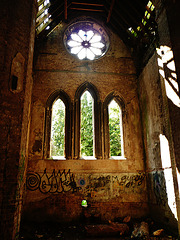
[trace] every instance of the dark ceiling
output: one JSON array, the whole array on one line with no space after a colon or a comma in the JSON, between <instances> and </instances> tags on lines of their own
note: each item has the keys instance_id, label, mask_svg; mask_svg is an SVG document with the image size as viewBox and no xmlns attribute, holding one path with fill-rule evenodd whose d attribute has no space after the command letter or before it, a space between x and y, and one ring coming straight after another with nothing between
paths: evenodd
<instances>
[{"instance_id":1,"label":"dark ceiling","mask_svg":"<svg viewBox=\"0 0 180 240\"><path fill-rule=\"evenodd\" d=\"M36 27L37 31L37 38L45 38L61 21L68 23L73 19L81 16L94 18L103 22L105 26L109 27L111 29L120 36L121 39L130 47L134 47L138 45L144 48L148 47L149 45L154 39L156 35L156 31L155 14L154 7L151 1L147 0L38 0L38 10Z\"/></svg>"}]
</instances>

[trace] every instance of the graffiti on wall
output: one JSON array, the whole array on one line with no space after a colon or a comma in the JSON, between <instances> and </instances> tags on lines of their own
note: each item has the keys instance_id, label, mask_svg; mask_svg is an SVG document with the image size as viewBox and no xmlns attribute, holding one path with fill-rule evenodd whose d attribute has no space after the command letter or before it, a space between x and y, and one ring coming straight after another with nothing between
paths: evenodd
<instances>
[{"instance_id":1,"label":"graffiti on wall","mask_svg":"<svg viewBox=\"0 0 180 240\"><path fill-rule=\"evenodd\" d=\"M103 188L107 186L111 181L111 177L110 175L104 176L103 175L101 176L98 175L98 176L92 174L88 176L90 187L94 189L99 188Z\"/></svg>"},{"instance_id":2,"label":"graffiti on wall","mask_svg":"<svg viewBox=\"0 0 180 240\"><path fill-rule=\"evenodd\" d=\"M128 191L137 192L139 191L141 186L145 183L145 179L146 175L145 172L140 172L136 174L126 174L120 177L118 176L112 176L113 187L116 188L118 188L119 191L122 192Z\"/></svg>"},{"instance_id":3,"label":"graffiti on wall","mask_svg":"<svg viewBox=\"0 0 180 240\"><path fill-rule=\"evenodd\" d=\"M157 172L153 173L153 180L154 192L157 204L160 205L165 206L168 200L167 201L166 187L165 182L164 173L163 171L159 172L155 171Z\"/></svg>"},{"instance_id":4,"label":"graffiti on wall","mask_svg":"<svg viewBox=\"0 0 180 240\"><path fill-rule=\"evenodd\" d=\"M75 176L69 169L68 171L62 170L57 171L54 170L50 173L45 169L43 173L29 172L27 176L27 189L33 191L38 190L42 193L53 193L58 194L56 193L73 192L81 192L86 197L90 197L98 199L107 199L111 196L119 196L123 193L132 194L130 193L135 193L139 194L145 190L145 176L146 176L144 172L140 172L135 174L131 173L127 173L125 174L121 173L117 175L111 174L86 174L84 175L78 174Z\"/></svg>"},{"instance_id":5,"label":"graffiti on wall","mask_svg":"<svg viewBox=\"0 0 180 240\"><path fill-rule=\"evenodd\" d=\"M110 192L109 192L111 188L111 177L110 175L102 174L103 175L95 174L88 174L87 177L87 182L86 186L83 190L83 192L86 197L97 198L102 198L104 199L109 197L110 196Z\"/></svg>"},{"instance_id":6,"label":"graffiti on wall","mask_svg":"<svg viewBox=\"0 0 180 240\"><path fill-rule=\"evenodd\" d=\"M76 183L74 179L74 175L68 170L66 173L64 169L61 173L60 169L56 174L55 169L51 174L47 173L46 169L45 169L43 174L41 175L37 173L33 172L29 172L27 176L27 188L32 191L39 189L42 193L57 193L68 192L70 191L75 192L79 191L80 187L77 187Z\"/></svg>"}]
</instances>

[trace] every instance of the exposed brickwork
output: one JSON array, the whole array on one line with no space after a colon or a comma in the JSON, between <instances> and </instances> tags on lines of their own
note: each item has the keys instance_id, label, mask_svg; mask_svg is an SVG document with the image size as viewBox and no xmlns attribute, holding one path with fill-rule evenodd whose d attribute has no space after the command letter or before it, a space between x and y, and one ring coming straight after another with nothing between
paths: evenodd
<instances>
[{"instance_id":1,"label":"exposed brickwork","mask_svg":"<svg viewBox=\"0 0 180 240\"><path fill-rule=\"evenodd\" d=\"M173 63L174 60L173 55L169 60L166 51L158 52L158 54L154 54L142 72L139 79L140 86L139 93L141 105L146 155L146 171L149 171L150 185L149 189L150 199L151 212L156 218L162 211L160 221L163 222L169 221L167 225L176 226L177 222L173 213L172 207L168 202L168 186L166 174L168 167L172 170L174 183L171 187L175 193L174 206L177 205L177 211L179 211L179 201L177 181L176 170L176 166L178 166L178 158L179 148L178 144L179 124L179 109L173 99L173 90L170 96L167 84L173 74L173 69L168 67L168 63ZM168 49L169 53L171 53L172 45L168 26L168 22L165 8L162 7L157 19L159 32L159 49ZM164 135L167 140L169 145L169 156L171 159L170 163L167 167L167 162L163 162L162 149L160 136ZM159 194L158 192L156 184L159 184ZM174 93L177 97L178 93L174 89ZM179 80L174 78L174 82ZM161 62L161 57L164 60ZM173 89L171 84L171 89ZM164 167L165 163L166 167Z\"/></svg>"},{"instance_id":2,"label":"exposed brickwork","mask_svg":"<svg viewBox=\"0 0 180 240\"><path fill-rule=\"evenodd\" d=\"M141 193L136 194L130 187L129 194L117 187L116 198L114 197L115 189L110 185L102 185L102 189L95 187L96 179L103 178L102 174L110 174L111 180L116 177L116 181L121 181L122 177L127 175L130 180L134 178L138 171L144 171L143 148L141 134L140 115L137 94L137 88L136 73L132 59L126 47L116 35L111 32L111 47L105 56L97 61L87 62L77 60L66 51L62 41L63 28L59 26L55 31L51 33L47 39L39 44L36 54L36 59L34 67L34 76L32 117L29 147L29 164L28 171L37 173L41 176L45 168L50 174L54 168L56 172L58 169L68 171L69 168L75 179L74 185L77 184L82 175L87 183L91 174L92 188L87 184L86 190L81 189L80 195L80 199L88 197L88 200L93 202L97 205L96 209L102 221L126 215L126 213L135 216L141 216L146 215L148 211L146 193L146 185L141 189ZM124 138L125 160L98 159L94 161L77 159L78 160L71 159L64 161L56 161L43 159L43 144L45 117L45 108L48 97L56 90L60 89L67 93L73 104L77 90L85 81L95 85L100 97L102 105L109 93L114 92L123 99L125 106L125 111L123 120ZM46 204L46 219L48 215L56 212L57 218L62 218L64 222L79 218L78 212L80 200L76 202L77 197L80 193L63 193L62 196L59 190L60 198L63 200L69 198L71 199L71 207L59 203L58 208L53 204ZM49 192L45 200L43 194L37 190L32 192L28 190L24 213L26 217L30 214L28 210L31 205L34 206L34 212L47 201L54 196ZM131 204L137 205L135 203L145 206L142 208L135 208L132 210ZM108 211L112 217L106 215L107 208L104 200L110 205ZM125 207L120 210L119 205L123 203ZM118 211L113 209L116 204ZM103 130L103 119L101 123ZM69 211L72 207L74 211ZM121 176L117 177L120 172ZM35 216L40 219L40 216Z\"/></svg>"},{"instance_id":3,"label":"exposed brickwork","mask_svg":"<svg viewBox=\"0 0 180 240\"><path fill-rule=\"evenodd\" d=\"M19 2L7 1L3 3L2 25L4 26L3 32L1 32L1 36L3 45L2 58L3 59L1 67L1 106L0 111L1 117L0 126L1 142L3 145L0 151L1 158L0 165L1 173L0 177L1 187L0 199L1 209L1 235L3 240L14 239L19 230L20 214L22 202L22 191L24 174L25 158L26 150L21 148L21 141L23 141L26 146L26 138L22 139L22 133L23 111L25 111L24 105L25 99L26 77L28 67L30 30L32 17L32 5L33 1ZM21 69L21 76L16 72L22 83L20 91L10 91L11 74L11 64L17 53L20 53L24 61L24 65L22 64L23 69ZM27 136L27 128L26 131L25 129Z\"/></svg>"},{"instance_id":4,"label":"exposed brickwork","mask_svg":"<svg viewBox=\"0 0 180 240\"><path fill-rule=\"evenodd\" d=\"M0 112L1 116L0 125L1 146L0 153L0 217L1 221L0 236L3 240L14 240L18 235L23 205L23 218L35 221L49 220L62 222L73 221L81 221L83 217L97 219L101 222L115 219L129 215L135 217L142 217L149 214L157 220L173 229L178 225L169 202L165 174L172 169L175 192L176 203L180 212L176 168L180 169L180 136L180 109L166 95L163 77L159 73L160 69L164 71L166 76L165 68L167 64L160 67L157 61L158 56L155 52L143 70L137 82L133 60L129 51L118 37L108 29L111 42L109 51L103 58L90 62L81 62L69 55L62 42L62 34L67 24L62 23L49 35L47 39L36 43L36 49L34 57L34 74L32 79L33 49L35 34L35 26L36 6L35 1L14 1L8 0L2 2L0 37L0 86ZM107 96L112 92L118 95L123 100L125 107L123 120L125 160L115 160L104 158L104 146L103 109L101 114L102 118L101 126L102 130L102 158L92 161L72 158L64 161L59 161L43 159L45 112L46 103L49 96L58 89L68 93L73 107L75 103L75 94L80 85L86 82L93 84L97 88L102 106ZM174 52L174 58L177 71L177 81L179 85L180 68L179 15L177 10L180 4L178 0L154 1L159 35L159 46L169 46ZM171 166L163 168L160 137L163 135L169 143ZM84 211L81 206L81 202L85 197L88 201L89 207ZM72 153L75 138L72 133ZM16 80L20 82L16 90ZM141 119L143 126L143 131L141 131Z\"/></svg>"}]
</instances>

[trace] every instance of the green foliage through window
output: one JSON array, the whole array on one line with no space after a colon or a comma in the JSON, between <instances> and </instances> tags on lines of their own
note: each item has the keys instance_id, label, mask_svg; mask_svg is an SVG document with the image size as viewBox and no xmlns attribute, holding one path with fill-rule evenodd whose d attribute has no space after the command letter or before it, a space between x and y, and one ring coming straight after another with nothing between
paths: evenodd
<instances>
[{"instance_id":1,"label":"green foliage through window","mask_svg":"<svg viewBox=\"0 0 180 240\"><path fill-rule=\"evenodd\" d=\"M85 91L81 97L81 125L80 130L81 128L81 155L82 157L89 156L93 156L93 137L94 133L93 128L93 99L91 95L88 91Z\"/></svg>"},{"instance_id":2,"label":"green foliage through window","mask_svg":"<svg viewBox=\"0 0 180 240\"><path fill-rule=\"evenodd\" d=\"M109 125L110 143L110 155L113 156L120 156L122 155L121 146L121 111L119 106L114 99L113 99L109 105Z\"/></svg>"},{"instance_id":3,"label":"green foliage through window","mask_svg":"<svg viewBox=\"0 0 180 240\"><path fill-rule=\"evenodd\" d=\"M53 105L52 110L52 116L51 133L50 152L50 156L52 157L59 156L63 156L64 158L64 152L65 128L65 106L62 100L61 99L57 99Z\"/></svg>"}]
</instances>

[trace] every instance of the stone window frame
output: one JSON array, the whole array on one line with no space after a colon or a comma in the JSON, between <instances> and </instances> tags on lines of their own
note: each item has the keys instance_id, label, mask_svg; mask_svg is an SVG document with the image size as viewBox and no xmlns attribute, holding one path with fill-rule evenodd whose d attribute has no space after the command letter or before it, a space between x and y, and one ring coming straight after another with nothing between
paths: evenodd
<instances>
[{"instance_id":1,"label":"stone window frame","mask_svg":"<svg viewBox=\"0 0 180 240\"><path fill-rule=\"evenodd\" d=\"M101 106L100 98L98 92L98 91L94 85L90 83L86 82L85 82L78 88L75 95L74 112L74 159L79 159L81 158L80 153L80 123L81 125L80 116L80 99L82 95L85 91L89 91L94 101L94 142L95 140L94 147L94 154L95 159L101 159L102 157L102 135L101 128L102 130L101 124L102 126ZM89 159L88 156L87 159ZM87 158L82 158L85 159Z\"/></svg>"},{"instance_id":2,"label":"stone window frame","mask_svg":"<svg viewBox=\"0 0 180 240\"><path fill-rule=\"evenodd\" d=\"M123 121L125 117L125 105L123 100L119 95L116 91L112 92L106 97L104 102L103 105L104 124L104 158L107 159L112 159L112 157L110 154L110 143L109 126L109 114L108 107L111 101L114 100L116 101L120 108L122 113L122 123L121 121L122 127L121 125L122 132L122 136L121 134L122 139L122 143L121 145L122 149L122 154L116 158L114 159L125 159L124 152L124 140L123 136L124 130L124 126Z\"/></svg>"},{"instance_id":3,"label":"stone window frame","mask_svg":"<svg viewBox=\"0 0 180 240\"><path fill-rule=\"evenodd\" d=\"M65 149L64 158L67 159L71 159L72 157L72 143L72 129L72 105L71 101L69 97L65 92L61 90L57 90L50 95L46 103L45 114L45 131L44 138L43 151L43 155L44 159L47 159L51 157L50 154L50 147L51 129L52 109L53 104L56 100L61 99L65 105Z\"/></svg>"},{"instance_id":4,"label":"stone window frame","mask_svg":"<svg viewBox=\"0 0 180 240\"><path fill-rule=\"evenodd\" d=\"M111 160L115 158L110 157L110 149L109 126L108 107L110 102L114 99L118 104L121 109L122 113L122 130L124 134L124 128L125 126L124 121L126 113L125 110L125 105L123 100L117 92L112 92L106 97L104 102L102 103L100 99L98 91L94 85L88 82L86 82L79 86L75 94L74 102L72 102L69 96L62 90L58 90L52 93L49 97L46 103L45 112L45 120L43 146L43 159L50 159L50 145L51 129L52 107L53 103L58 99L61 99L65 105L65 159L82 159L89 160L102 159L102 158ZM87 157L81 158L80 153L80 104L80 100L82 95L85 91L89 91L94 101L94 149L95 155L92 159ZM118 157L114 159L120 160L126 159L124 155L124 139L122 139L123 144L122 155ZM61 160L60 158L57 160Z\"/></svg>"},{"instance_id":5,"label":"stone window frame","mask_svg":"<svg viewBox=\"0 0 180 240\"><path fill-rule=\"evenodd\" d=\"M64 32L64 35L63 39L64 45L68 53L76 58L81 61L93 61L99 59L104 56L107 52L109 48L110 43L110 39L106 29L105 30L105 26L103 26L99 23L93 19L83 19L73 22L67 26L67 27ZM85 31L86 35L88 31L93 31L94 35L98 34L102 38L96 42L100 42L105 46L99 47L101 46L97 47L93 46L94 42L91 43L93 36L88 41L86 37L84 38L80 37L82 41L77 41L73 38L72 40L71 34L74 34L79 36L79 30ZM92 59L87 57L87 51L83 58L79 58L78 55L82 50L83 49L91 49L91 47L94 48L101 49L103 53L99 54L101 55L97 54L98 50L94 51L90 50L90 52L93 52L94 58ZM83 48L77 52L73 53L71 50L75 47L68 44L68 42L72 42L71 41L77 42L79 43L79 47Z\"/></svg>"}]
</instances>

